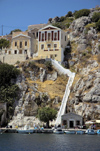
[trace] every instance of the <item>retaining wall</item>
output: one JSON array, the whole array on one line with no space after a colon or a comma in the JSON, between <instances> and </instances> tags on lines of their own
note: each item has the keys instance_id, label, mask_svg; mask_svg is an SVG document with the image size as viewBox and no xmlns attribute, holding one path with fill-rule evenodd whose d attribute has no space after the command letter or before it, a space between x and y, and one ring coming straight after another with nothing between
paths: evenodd
<instances>
[{"instance_id":1,"label":"retaining wall","mask_svg":"<svg viewBox=\"0 0 100 151\"><path fill-rule=\"evenodd\" d=\"M26 54L10 54L8 55L0 55L0 61L4 63L13 64L14 64L18 61L21 61L19 62L27 60L26 59Z\"/></svg>"}]
</instances>

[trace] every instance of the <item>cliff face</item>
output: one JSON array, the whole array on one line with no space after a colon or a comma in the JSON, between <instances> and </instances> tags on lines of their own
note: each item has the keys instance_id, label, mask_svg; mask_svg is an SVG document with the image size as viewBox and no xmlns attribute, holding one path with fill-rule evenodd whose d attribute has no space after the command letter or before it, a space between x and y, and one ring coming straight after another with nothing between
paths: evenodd
<instances>
[{"instance_id":1,"label":"cliff face","mask_svg":"<svg viewBox=\"0 0 100 151\"><path fill-rule=\"evenodd\" d=\"M51 64L49 66L47 65L46 64L45 60L40 60L42 61L36 61L38 62L33 61L21 63L19 65L20 70L22 70L22 75L18 76L17 80L16 78L16 83L19 87L20 88L19 99L17 103L16 101L14 115L12 120L10 121L9 125L18 126L22 126L26 124L28 124L31 126L35 125L33 124L37 124L41 125L41 124L37 117L38 109L41 107L51 107L57 110L59 109L64 93L68 78L66 77L68 76L60 75L59 75L57 71L53 68Z\"/></svg>"},{"instance_id":2,"label":"cliff face","mask_svg":"<svg viewBox=\"0 0 100 151\"><path fill-rule=\"evenodd\" d=\"M94 9L87 17L82 17L77 19L73 21L68 30L69 30L69 46L66 51L65 55L65 59L63 63L65 66L70 68L70 70L75 72L76 76L72 87L71 88L71 93L68 101L67 108L67 112L74 112L82 116L83 116L84 120L96 119L100 119L100 47L99 49L100 43L100 32L97 31L95 27L93 27L92 16L95 11Z\"/></svg>"}]
</instances>

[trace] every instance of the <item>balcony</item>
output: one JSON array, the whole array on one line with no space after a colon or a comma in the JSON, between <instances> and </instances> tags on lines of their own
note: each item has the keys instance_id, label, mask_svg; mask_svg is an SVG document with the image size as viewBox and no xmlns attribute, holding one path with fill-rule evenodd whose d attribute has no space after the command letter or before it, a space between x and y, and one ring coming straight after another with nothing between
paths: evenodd
<instances>
[{"instance_id":1,"label":"balcony","mask_svg":"<svg viewBox=\"0 0 100 151\"><path fill-rule=\"evenodd\" d=\"M49 48L48 49L44 49L44 51L59 51L59 49L55 49Z\"/></svg>"}]
</instances>

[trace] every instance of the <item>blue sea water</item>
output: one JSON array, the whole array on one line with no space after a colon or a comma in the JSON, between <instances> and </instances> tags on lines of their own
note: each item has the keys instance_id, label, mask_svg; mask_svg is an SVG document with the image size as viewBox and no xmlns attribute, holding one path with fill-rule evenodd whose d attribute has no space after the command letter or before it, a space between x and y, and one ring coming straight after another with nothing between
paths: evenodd
<instances>
[{"instance_id":1,"label":"blue sea water","mask_svg":"<svg viewBox=\"0 0 100 151\"><path fill-rule=\"evenodd\" d=\"M71 134L73 135L61 134L39 134L35 133L31 134L19 134L15 133L11 134L7 134L5 133L0 135L0 151L100 151L100 136L98 135L79 135Z\"/></svg>"}]
</instances>

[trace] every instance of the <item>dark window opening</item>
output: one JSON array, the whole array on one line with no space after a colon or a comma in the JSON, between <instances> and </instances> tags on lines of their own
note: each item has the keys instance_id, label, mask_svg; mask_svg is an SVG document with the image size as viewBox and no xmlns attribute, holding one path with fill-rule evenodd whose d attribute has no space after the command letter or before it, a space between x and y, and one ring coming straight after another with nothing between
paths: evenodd
<instances>
[{"instance_id":1,"label":"dark window opening","mask_svg":"<svg viewBox=\"0 0 100 151\"><path fill-rule=\"evenodd\" d=\"M27 50L23 51L26 53L24 54L27 54Z\"/></svg>"},{"instance_id":2,"label":"dark window opening","mask_svg":"<svg viewBox=\"0 0 100 151\"><path fill-rule=\"evenodd\" d=\"M27 41L25 41L25 46L27 46Z\"/></svg>"},{"instance_id":3,"label":"dark window opening","mask_svg":"<svg viewBox=\"0 0 100 151\"><path fill-rule=\"evenodd\" d=\"M22 48L22 42L20 42L20 48Z\"/></svg>"},{"instance_id":4,"label":"dark window opening","mask_svg":"<svg viewBox=\"0 0 100 151\"><path fill-rule=\"evenodd\" d=\"M17 42L15 42L15 46L17 46Z\"/></svg>"},{"instance_id":5,"label":"dark window opening","mask_svg":"<svg viewBox=\"0 0 100 151\"><path fill-rule=\"evenodd\" d=\"M66 40L66 35L65 37L65 42Z\"/></svg>"},{"instance_id":6,"label":"dark window opening","mask_svg":"<svg viewBox=\"0 0 100 151\"><path fill-rule=\"evenodd\" d=\"M38 31L36 34L38 38Z\"/></svg>"},{"instance_id":7,"label":"dark window opening","mask_svg":"<svg viewBox=\"0 0 100 151\"><path fill-rule=\"evenodd\" d=\"M76 121L76 125L80 125L80 121Z\"/></svg>"}]
</instances>

